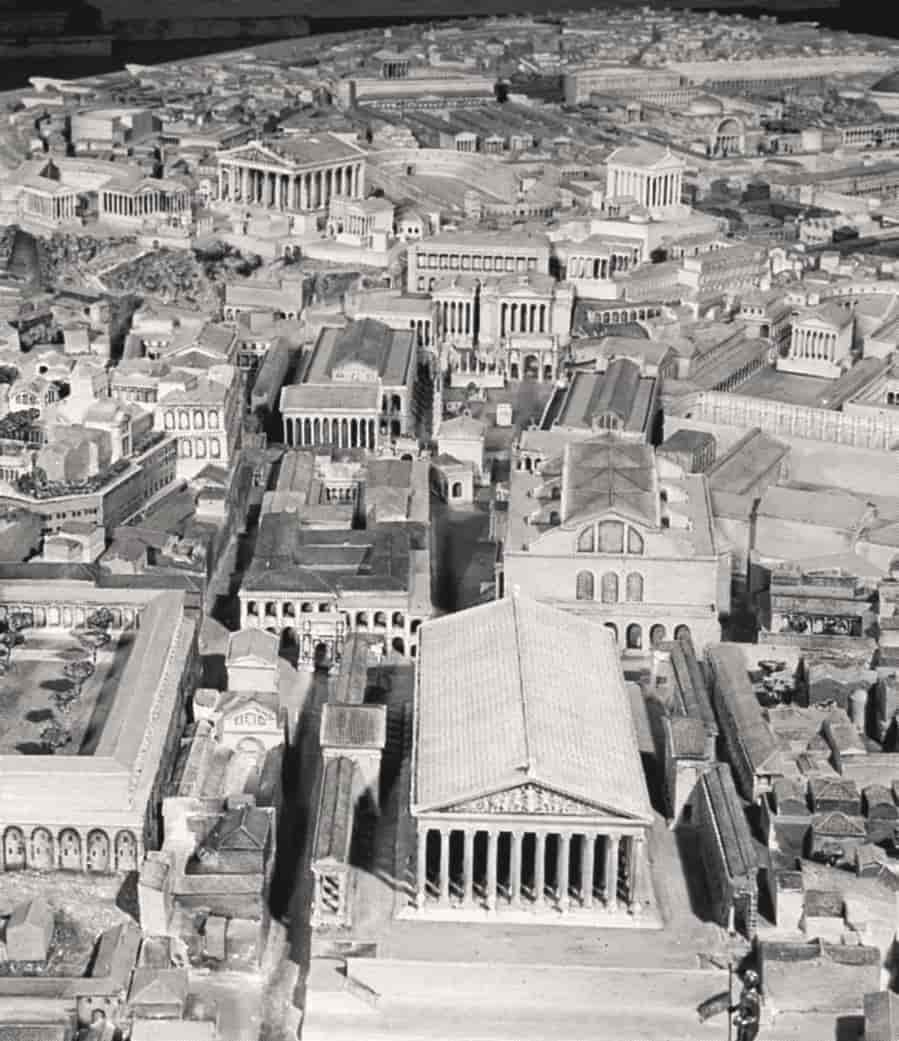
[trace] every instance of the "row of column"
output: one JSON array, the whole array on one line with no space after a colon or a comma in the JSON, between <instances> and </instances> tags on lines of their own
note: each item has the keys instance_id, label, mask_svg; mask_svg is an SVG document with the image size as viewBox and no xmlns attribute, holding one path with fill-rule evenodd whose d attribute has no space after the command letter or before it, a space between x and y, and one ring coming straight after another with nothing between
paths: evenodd
<instances>
[{"instance_id":1,"label":"row of column","mask_svg":"<svg viewBox=\"0 0 899 1041\"><path fill-rule=\"evenodd\" d=\"M662 174L651 174L635 170L613 167L610 171L609 193L612 198L627 196L632 197L646 207L665 207L679 204L681 200L681 183L682 175L679 171Z\"/></svg>"},{"instance_id":2,"label":"row of column","mask_svg":"<svg viewBox=\"0 0 899 1041\"><path fill-rule=\"evenodd\" d=\"M363 193L363 164L357 163L294 175L234 164L222 164L219 169L219 198L228 201L259 205L272 209L296 211L320 210L326 207L333 196L346 196L352 198L361 198Z\"/></svg>"},{"instance_id":3,"label":"row of column","mask_svg":"<svg viewBox=\"0 0 899 1041\"><path fill-rule=\"evenodd\" d=\"M29 193L26 196L26 212L38 214L45 218L54 220L73 219L76 215L77 199L75 195L58 196L50 198Z\"/></svg>"},{"instance_id":4,"label":"row of column","mask_svg":"<svg viewBox=\"0 0 899 1041\"><path fill-rule=\"evenodd\" d=\"M514 910L526 908L568 911L571 907L573 889L575 907L591 911L595 906L597 891L595 880L597 864L602 863L600 896L605 910L616 911L622 895L635 912L636 877L644 839L642 835L628 836L622 848L622 835L591 832L532 832L533 847L528 874L531 885L525 886L525 830L508 831L510 843L509 869L505 878L499 879L500 830L470 827L455 830L447 826L434 829L422 827L418 833L416 881L416 906L422 911L431 899L428 889L429 881L436 892L436 905L442 909L477 907L475 892L475 839L479 832L486 831L486 864L483 880L484 902L488 911L496 911L500 886L507 891L509 908ZM461 885L457 894L452 893L451 837L454 830L461 831L463 840ZM435 831L439 834L439 865L433 879L428 878L428 836ZM547 901L547 837L554 834L556 838L554 885ZM574 838L578 839L576 855L579 859L578 886L572 886L573 865L572 850Z\"/></svg>"},{"instance_id":5,"label":"row of column","mask_svg":"<svg viewBox=\"0 0 899 1041\"><path fill-rule=\"evenodd\" d=\"M548 333L547 322L548 304L522 304L502 302L500 306L500 335L505 336L509 333Z\"/></svg>"},{"instance_id":6,"label":"row of column","mask_svg":"<svg viewBox=\"0 0 899 1041\"><path fill-rule=\"evenodd\" d=\"M377 431L377 423L376 419L322 416L318 417L298 417L284 416L285 442L290 447L311 447L316 445L329 444L342 448L359 447L375 450L378 444Z\"/></svg>"},{"instance_id":7,"label":"row of column","mask_svg":"<svg viewBox=\"0 0 899 1041\"><path fill-rule=\"evenodd\" d=\"M441 320L441 331L444 337L449 334L457 334L469 336L473 335L475 324L475 301L443 301L438 304Z\"/></svg>"},{"instance_id":8,"label":"row of column","mask_svg":"<svg viewBox=\"0 0 899 1041\"><path fill-rule=\"evenodd\" d=\"M829 331L804 329L800 327L794 327L791 346L791 357L803 359L817 359L835 362L836 358L837 334Z\"/></svg>"},{"instance_id":9,"label":"row of column","mask_svg":"<svg viewBox=\"0 0 899 1041\"><path fill-rule=\"evenodd\" d=\"M608 257L595 257L573 256L568 259L566 271L566 277L570 279L608 279L617 271L624 271L639 262L639 251L635 250L632 255L625 253L613 253Z\"/></svg>"},{"instance_id":10,"label":"row of column","mask_svg":"<svg viewBox=\"0 0 899 1041\"><path fill-rule=\"evenodd\" d=\"M187 193L171 193L160 191L147 192L136 196L104 190L101 194L101 202L103 213L134 218L155 215L159 213L181 212L188 208L189 200Z\"/></svg>"},{"instance_id":11,"label":"row of column","mask_svg":"<svg viewBox=\"0 0 899 1041\"><path fill-rule=\"evenodd\" d=\"M432 346L431 328L432 324L430 319L410 319L409 326L410 330L415 334L416 343L418 347Z\"/></svg>"}]
</instances>

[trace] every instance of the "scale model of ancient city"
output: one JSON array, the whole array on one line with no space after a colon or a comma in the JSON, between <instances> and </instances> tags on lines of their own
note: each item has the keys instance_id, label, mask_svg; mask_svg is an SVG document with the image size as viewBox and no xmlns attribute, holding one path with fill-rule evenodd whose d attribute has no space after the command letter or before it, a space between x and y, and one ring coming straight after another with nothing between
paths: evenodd
<instances>
[{"instance_id":1,"label":"scale model of ancient city","mask_svg":"<svg viewBox=\"0 0 899 1041\"><path fill-rule=\"evenodd\" d=\"M762 18L632 7L546 16L506 16L301 37L238 51L76 79L39 77L0 97L0 1040L34 1041L898 1041L899 965L899 41Z\"/></svg>"}]
</instances>

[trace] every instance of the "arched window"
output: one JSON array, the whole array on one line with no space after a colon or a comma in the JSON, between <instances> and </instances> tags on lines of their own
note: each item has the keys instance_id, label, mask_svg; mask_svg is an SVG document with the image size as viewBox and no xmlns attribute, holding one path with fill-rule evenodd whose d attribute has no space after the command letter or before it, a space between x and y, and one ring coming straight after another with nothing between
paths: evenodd
<instances>
[{"instance_id":1,"label":"arched window","mask_svg":"<svg viewBox=\"0 0 899 1041\"><path fill-rule=\"evenodd\" d=\"M635 528L628 528L628 553L640 555L644 553L644 541L642 536Z\"/></svg>"},{"instance_id":2,"label":"arched window","mask_svg":"<svg viewBox=\"0 0 899 1041\"><path fill-rule=\"evenodd\" d=\"M643 576L639 573L634 572L627 575L626 580L626 600L630 602L643 602L644 583Z\"/></svg>"},{"instance_id":3,"label":"arched window","mask_svg":"<svg viewBox=\"0 0 899 1041\"><path fill-rule=\"evenodd\" d=\"M582 530L578 537L577 546L578 552L584 552L591 553L595 551L595 528L591 526Z\"/></svg>"},{"instance_id":4,"label":"arched window","mask_svg":"<svg viewBox=\"0 0 899 1041\"><path fill-rule=\"evenodd\" d=\"M219 425L219 415L218 410L214 409L209 411L208 416L208 425L210 429L218 429Z\"/></svg>"},{"instance_id":5,"label":"arched window","mask_svg":"<svg viewBox=\"0 0 899 1041\"><path fill-rule=\"evenodd\" d=\"M619 584L618 575L613 572L607 572L602 576L601 587L601 599L604 604L617 603L619 598Z\"/></svg>"},{"instance_id":6,"label":"arched window","mask_svg":"<svg viewBox=\"0 0 899 1041\"><path fill-rule=\"evenodd\" d=\"M164 425L166 430L171 430L175 428L175 419L174 415L171 411L167 411L164 415Z\"/></svg>"},{"instance_id":7,"label":"arched window","mask_svg":"<svg viewBox=\"0 0 899 1041\"><path fill-rule=\"evenodd\" d=\"M616 521L606 521L599 524L599 551L603 553L622 553L624 548L624 525Z\"/></svg>"},{"instance_id":8,"label":"arched window","mask_svg":"<svg viewBox=\"0 0 899 1041\"><path fill-rule=\"evenodd\" d=\"M590 601L594 600L595 588L595 582L593 573L589 571L579 571L576 577L576 599L579 601Z\"/></svg>"},{"instance_id":9,"label":"arched window","mask_svg":"<svg viewBox=\"0 0 899 1041\"><path fill-rule=\"evenodd\" d=\"M194 429L201 430L205 428L205 417L204 412L200 409L194 409L193 418Z\"/></svg>"},{"instance_id":10,"label":"arched window","mask_svg":"<svg viewBox=\"0 0 899 1041\"><path fill-rule=\"evenodd\" d=\"M627 626L626 635L626 645L628 649L637 650L642 649L642 630L639 624L633 623Z\"/></svg>"},{"instance_id":11,"label":"arched window","mask_svg":"<svg viewBox=\"0 0 899 1041\"><path fill-rule=\"evenodd\" d=\"M186 410L183 410L178 413L179 429L184 430L189 429L189 416Z\"/></svg>"}]
</instances>

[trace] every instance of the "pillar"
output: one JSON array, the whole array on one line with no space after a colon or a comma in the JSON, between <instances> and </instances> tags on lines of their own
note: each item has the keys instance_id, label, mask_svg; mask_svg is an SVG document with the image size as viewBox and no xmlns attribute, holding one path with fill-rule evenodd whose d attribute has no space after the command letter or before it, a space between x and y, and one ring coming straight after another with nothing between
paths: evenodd
<instances>
[{"instance_id":1,"label":"pillar","mask_svg":"<svg viewBox=\"0 0 899 1041\"><path fill-rule=\"evenodd\" d=\"M497 866L498 844L498 832L491 829L488 833L486 898L488 911L495 911L497 898Z\"/></svg>"},{"instance_id":2,"label":"pillar","mask_svg":"<svg viewBox=\"0 0 899 1041\"><path fill-rule=\"evenodd\" d=\"M582 904L585 909L593 909L593 889L595 846L596 838L593 833L583 834L581 869L581 896Z\"/></svg>"},{"instance_id":3,"label":"pillar","mask_svg":"<svg viewBox=\"0 0 899 1041\"><path fill-rule=\"evenodd\" d=\"M545 852L546 834L538 831L535 835L534 874L534 903L539 907L543 905L545 892Z\"/></svg>"},{"instance_id":4,"label":"pillar","mask_svg":"<svg viewBox=\"0 0 899 1041\"><path fill-rule=\"evenodd\" d=\"M463 906L467 907L471 906L473 895L474 846L475 831L467 827L464 832L463 877Z\"/></svg>"},{"instance_id":5,"label":"pillar","mask_svg":"<svg viewBox=\"0 0 899 1041\"><path fill-rule=\"evenodd\" d=\"M638 874L641 867L645 846L644 835L633 835L629 840L628 871L628 891L627 896L631 913L637 913L640 905L637 899L637 890Z\"/></svg>"},{"instance_id":6,"label":"pillar","mask_svg":"<svg viewBox=\"0 0 899 1041\"><path fill-rule=\"evenodd\" d=\"M618 909L617 900L618 868L620 835L611 835L607 838L606 855L606 867L604 883L604 897L607 908L614 911Z\"/></svg>"},{"instance_id":7,"label":"pillar","mask_svg":"<svg viewBox=\"0 0 899 1041\"><path fill-rule=\"evenodd\" d=\"M416 879L416 906L420 911L424 908L426 900L427 845L428 829L419 827L417 835L417 856Z\"/></svg>"},{"instance_id":8,"label":"pillar","mask_svg":"<svg viewBox=\"0 0 899 1041\"><path fill-rule=\"evenodd\" d=\"M519 831L513 831L511 838L510 902L513 908L519 908L521 904L522 849L523 833Z\"/></svg>"},{"instance_id":9,"label":"pillar","mask_svg":"<svg viewBox=\"0 0 899 1041\"><path fill-rule=\"evenodd\" d=\"M450 847L450 829L441 827L440 834L440 857L439 880L439 903L441 907L449 907L449 895Z\"/></svg>"},{"instance_id":10,"label":"pillar","mask_svg":"<svg viewBox=\"0 0 899 1041\"><path fill-rule=\"evenodd\" d=\"M559 840L557 864L557 903L560 910L564 912L568 910L569 906L570 860L570 846L571 836L567 833L563 833L558 836Z\"/></svg>"}]
</instances>

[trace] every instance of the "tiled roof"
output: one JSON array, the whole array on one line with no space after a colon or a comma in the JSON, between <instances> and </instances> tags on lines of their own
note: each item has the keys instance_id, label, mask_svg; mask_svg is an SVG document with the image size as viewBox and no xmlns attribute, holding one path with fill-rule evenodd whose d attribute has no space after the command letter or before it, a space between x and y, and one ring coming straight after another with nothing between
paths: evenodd
<instances>
[{"instance_id":1,"label":"tiled roof","mask_svg":"<svg viewBox=\"0 0 899 1041\"><path fill-rule=\"evenodd\" d=\"M657 525L658 497L655 466L652 449L647 446L623 441L610 435L583 442L571 442L565 446L561 496L563 523L571 522L590 514L613 510L652 526Z\"/></svg>"},{"instance_id":2,"label":"tiled roof","mask_svg":"<svg viewBox=\"0 0 899 1041\"><path fill-rule=\"evenodd\" d=\"M630 703L612 636L600 626L517 595L428 622L421 628L416 706L416 761L413 804L421 809L438 807L528 783L604 808L615 814L649 821L652 815Z\"/></svg>"},{"instance_id":3,"label":"tiled roof","mask_svg":"<svg viewBox=\"0 0 899 1041\"><path fill-rule=\"evenodd\" d=\"M246 628L233 633L229 636L227 657L229 662L249 657L256 657L269 662L273 665L277 663L279 651L279 639L276 635L257 628Z\"/></svg>"}]
</instances>

